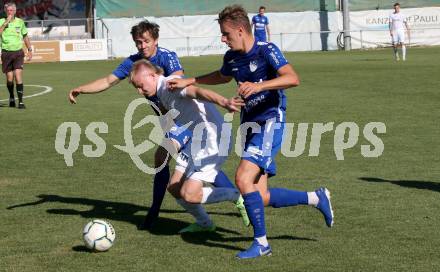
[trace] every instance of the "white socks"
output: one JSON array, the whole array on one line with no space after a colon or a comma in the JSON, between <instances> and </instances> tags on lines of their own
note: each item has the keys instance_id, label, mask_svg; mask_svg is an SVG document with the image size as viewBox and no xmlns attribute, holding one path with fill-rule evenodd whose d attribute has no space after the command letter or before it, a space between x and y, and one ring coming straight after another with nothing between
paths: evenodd
<instances>
[{"instance_id":1,"label":"white socks","mask_svg":"<svg viewBox=\"0 0 440 272\"><path fill-rule=\"evenodd\" d=\"M264 235L264 236L256 238L255 238L258 242L259 244L265 246L263 247L267 247L269 245L267 239L266 235Z\"/></svg>"},{"instance_id":2,"label":"white socks","mask_svg":"<svg viewBox=\"0 0 440 272\"><path fill-rule=\"evenodd\" d=\"M206 227L212 226L213 224L209 216L201 204L195 204L189 203L185 201L182 199L176 199L176 202L181 206L190 214L196 219L196 223L201 226Z\"/></svg>"},{"instance_id":3,"label":"white socks","mask_svg":"<svg viewBox=\"0 0 440 272\"><path fill-rule=\"evenodd\" d=\"M201 203L205 203L207 204L212 203L216 203L225 201L229 201L236 202L240 195L238 190L230 188L215 188L205 187L201 190L203 191L202 199ZM186 210L190 214L196 219L196 223L201 226L207 227L214 225L206 211L201 204L197 204L189 203L181 199L176 199L176 202Z\"/></svg>"},{"instance_id":4,"label":"white socks","mask_svg":"<svg viewBox=\"0 0 440 272\"><path fill-rule=\"evenodd\" d=\"M236 202L238 199L240 195L239 191L235 189L231 188L217 188L205 187L203 188L202 189L203 193L201 203L205 203L208 204L221 202L226 201Z\"/></svg>"},{"instance_id":5,"label":"white socks","mask_svg":"<svg viewBox=\"0 0 440 272\"><path fill-rule=\"evenodd\" d=\"M406 59L406 46L403 44L402 43L401 50L402 60L405 61ZM396 60L400 60L398 49L397 47L393 47L394 55L395 53L395 58Z\"/></svg>"},{"instance_id":6,"label":"white socks","mask_svg":"<svg viewBox=\"0 0 440 272\"><path fill-rule=\"evenodd\" d=\"M310 205L317 206L319 202L319 199L316 193L314 192L307 192L308 200L308 205Z\"/></svg>"},{"instance_id":7,"label":"white socks","mask_svg":"<svg viewBox=\"0 0 440 272\"><path fill-rule=\"evenodd\" d=\"M405 61L406 59L406 46L404 45L403 44L401 48L402 52L402 60Z\"/></svg>"},{"instance_id":8,"label":"white socks","mask_svg":"<svg viewBox=\"0 0 440 272\"><path fill-rule=\"evenodd\" d=\"M400 59L399 56L398 52L398 48L397 47L393 47L393 50L395 55L395 59L398 60Z\"/></svg>"}]
</instances>

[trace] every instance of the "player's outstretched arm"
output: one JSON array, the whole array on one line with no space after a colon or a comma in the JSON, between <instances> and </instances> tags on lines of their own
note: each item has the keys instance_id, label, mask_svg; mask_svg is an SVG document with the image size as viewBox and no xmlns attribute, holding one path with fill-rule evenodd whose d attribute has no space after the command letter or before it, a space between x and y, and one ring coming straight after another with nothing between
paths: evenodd
<instances>
[{"instance_id":1,"label":"player's outstretched arm","mask_svg":"<svg viewBox=\"0 0 440 272\"><path fill-rule=\"evenodd\" d=\"M204 75L192 78L180 78L170 79L167 84L168 84L168 88L171 90L182 89L190 85L198 84L213 85L227 83L232 80L232 77L225 76L220 73L220 71L214 71L214 72Z\"/></svg>"},{"instance_id":2,"label":"player's outstretched arm","mask_svg":"<svg viewBox=\"0 0 440 272\"><path fill-rule=\"evenodd\" d=\"M27 35L23 37L23 40L25 44L27 49L28 49L27 55L28 61L31 61L32 59L32 48L29 37L27 36L29 35Z\"/></svg>"},{"instance_id":3,"label":"player's outstretched arm","mask_svg":"<svg viewBox=\"0 0 440 272\"><path fill-rule=\"evenodd\" d=\"M390 36L393 36L392 27L392 19L390 16L389 21L389 28Z\"/></svg>"},{"instance_id":4,"label":"player's outstretched arm","mask_svg":"<svg viewBox=\"0 0 440 272\"><path fill-rule=\"evenodd\" d=\"M406 28L408 39L410 39L410 29L408 24L407 21L404 21L404 24Z\"/></svg>"},{"instance_id":5,"label":"player's outstretched arm","mask_svg":"<svg viewBox=\"0 0 440 272\"><path fill-rule=\"evenodd\" d=\"M246 98L251 95L258 92L266 90L272 90L285 89L298 86L300 84L299 77L290 64L286 64L280 68L277 72L279 77L269 80L256 83L250 82L239 82L238 93L241 97Z\"/></svg>"},{"instance_id":6,"label":"player's outstretched arm","mask_svg":"<svg viewBox=\"0 0 440 272\"><path fill-rule=\"evenodd\" d=\"M185 96L193 98L210 102L218 105L226 109L230 112L236 112L240 111L240 107L245 105L243 99L236 97L228 99L217 93L213 91L195 86L188 86L185 90Z\"/></svg>"},{"instance_id":7,"label":"player's outstretched arm","mask_svg":"<svg viewBox=\"0 0 440 272\"><path fill-rule=\"evenodd\" d=\"M271 39L270 38L270 32L269 25L264 26L266 27L267 35L267 39L269 43Z\"/></svg>"},{"instance_id":8,"label":"player's outstretched arm","mask_svg":"<svg viewBox=\"0 0 440 272\"><path fill-rule=\"evenodd\" d=\"M69 96L69 100L72 104L76 104L76 97L80 94L91 94L98 93L104 91L117 84L120 82L119 78L112 74L109 75L91 82L84 85L82 85L71 90L70 89Z\"/></svg>"}]
</instances>

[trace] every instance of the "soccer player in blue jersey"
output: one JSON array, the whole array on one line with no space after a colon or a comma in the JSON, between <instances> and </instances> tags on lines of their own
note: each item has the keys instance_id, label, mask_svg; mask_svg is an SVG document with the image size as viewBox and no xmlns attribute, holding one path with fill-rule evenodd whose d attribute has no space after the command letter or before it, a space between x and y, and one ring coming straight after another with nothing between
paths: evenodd
<instances>
[{"instance_id":1,"label":"soccer player in blue jersey","mask_svg":"<svg viewBox=\"0 0 440 272\"><path fill-rule=\"evenodd\" d=\"M138 53L132 55L125 59L111 74L75 88L69 92L69 99L71 103L76 103L76 97L81 94L95 94L109 89L128 77L134 63L138 60L145 59L162 68L165 76L174 75L183 76L183 69L175 52L170 51L164 48L158 47L159 31L159 26L152 22L145 20L132 27L131 34L138 50ZM167 165L155 175L153 186L153 198L151 206L143 222L139 227L142 229L150 229L158 216L170 177L170 173L168 165ZM163 147L159 146L155 153L155 167L158 168L169 158L167 150ZM188 140L188 132L184 132L177 134L169 133L167 136L177 143L180 148L184 147ZM214 182L214 186L219 187L234 187L227 177L223 172L220 171ZM239 211L243 205L240 200L237 204ZM158 101L154 98L147 98L156 104ZM245 226L247 223L247 216L243 216ZM188 231L197 231L197 228L193 228ZM161 109L160 105L156 105ZM175 130L180 132L183 130ZM203 231L203 228L199 230Z\"/></svg>"},{"instance_id":2,"label":"soccer player in blue jersey","mask_svg":"<svg viewBox=\"0 0 440 272\"><path fill-rule=\"evenodd\" d=\"M191 84L219 84L226 83L234 79L238 85L238 93L244 100L246 105L241 112L241 123L256 124L260 130L256 129L247 132L244 150L235 177L236 184L243 196L246 209L254 231L254 240L250 248L237 254L238 258L242 259L270 255L272 251L266 237L264 213L264 205L278 208L299 205L313 205L322 213L328 227L333 226L333 213L330 200L330 192L325 188L320 188L313 192L303 192L280 188L268 188L268 178L277 174L274 159L281 146L285 118L286 104L285 89L299 85L299 77L275 44L255 41L246 11L240 5L233 5L225 8L219 15L218 20L222 35L222 41L228 45L230 50L226 52L221 69L199 77L182 79L173 79L168 82L171 88L182 88Z\"/></svg>"},{"instance_id":3,"label":"soccer player in blue jersey","mask_svg":"<svg viewBox=\"0 0 440 272\"><path fill-rule=\"evenodd\" d=\"M270 37L269 22L268 18L264 15L265 11L266 8L264 6L260 6L258 14L252 17L252 25L254 30L254 34L255 40L264 42L269 41L270 41ZM267 35L266 33L267 30Z\"/></svg>"}]
</instances>

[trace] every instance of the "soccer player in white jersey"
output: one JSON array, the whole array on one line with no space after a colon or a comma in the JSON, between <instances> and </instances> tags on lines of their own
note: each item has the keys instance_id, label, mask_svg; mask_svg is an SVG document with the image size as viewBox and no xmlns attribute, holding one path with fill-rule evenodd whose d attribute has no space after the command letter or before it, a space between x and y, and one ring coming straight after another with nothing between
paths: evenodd
<instances>
[{"instance_id":1,"label":"soccer player in white jersey","mask_svg":"<svg viewBox=\"0 0 440 272\"><path fill-rule=\"evenodd\" d=\"M400 4L395 2L394 7L394 12L390 15L389 20L389 29L392 40L393 48L396 60L399 61L400 57L398 51L398 47L402 48L401 49L402 59L404 62L406 59L405 33L405 27L409 37L409 29L406 17L400 11Z\"/></svg>"},{"instance_id":2,"label":"soccer player in white jersey","mask_svg":"<svg viewBox=\"0 0 440 272\"><path fill-rule=\"evenodd\" d=\"M207 214L198 203L206 204L227 201L236 202L240 197L239 191L235 188L204 187L202 182L213 183L223 163L226 159L230 147L229 143L221 141L222 134L217 133L223 126L223 118L215 107L214 103L232 112L237 112L244 104L242 98L235 98L227 99L212 91L193 86L172 91L168 89L167 81L177 76L164 77L162 69L156 66L147 60L143 59L134 63L130 76L130 81L140 94L149 97L157 97L161 106L167 110L177 110L178 114L174 121L186 127L192 134L191 143L187 145L181 154L186 155L187 167L177 166L168 186L168 190L187 211L196 218L196 222L187 228L198 228L205 231L215 231L215 226ZM224 149L228 151L221 154Z\"/></svg>"}]
</instances>

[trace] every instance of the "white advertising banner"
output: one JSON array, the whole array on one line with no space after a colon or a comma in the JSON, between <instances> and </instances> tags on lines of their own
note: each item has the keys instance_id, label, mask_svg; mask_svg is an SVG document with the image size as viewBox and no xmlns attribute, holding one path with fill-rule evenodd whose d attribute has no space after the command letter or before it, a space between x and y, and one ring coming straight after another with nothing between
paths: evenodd
<instances>
[{"instance_id":1,"label":"white advertising banner","mask_svg":"<svg viewBox=\"0 0 440 272\"><path fill-rule=\"evenodd\" d=\"M332 50L337 49L336 39L331 39L329 34L320 35L319 31L326 31L337 30L339 25L339 15L335 12L312 12L278 13L266 13L270 21L269 25L271 34L271 40L285 51L322 50ZM196 16L161 17L159 18L149 17L145 18L160 25L160 34L159 45L170 50L174 51L180 56L192 56L214 54L223 54L228 48L225 44L221 42L221 35L219 26L216 20L218 15L202 15ZM112 40L113 57L125 57L137 51L132 40L130 33L132 26L143 20L139 18L119 18L117 19L103 19L109 34L108 38ZM98 23L96 32L98 36L104 33L102 25ZM250 18L255 14L249 14Z\"/></svg>"},{"instance_id":2,"label":"white advertising banner","mask_svg":"<svg viewBox=\"0 0 440 272\"><path fill-rule=\"evenodd\" d=\"M180 56L191 56L215 54L223 54L228 48L220 41L220 32L218 24L215 20L217 17L213 15L204 15L202 16L194 16L162 17L158 18L146 17L145 19L157 23L160 27L160 31L159 46L160 46L175 52ZM120 18L116 19L103 19L108 31L108 38L112 40L112 57L126 57L137 52L137 50L130 34L131 28L143 19L137 18ZM98 20L97 29L97 36L102 35L102 26Z\"/></svg>"},{"instance_id":3,"label":"white advertising banner","mask_svg":"<svg viewBox=\"0 0 440 272\"><path fill-rule=\"evenodd\" d=\"M337 36L342 30L342 13L338 11L334 12L321 12L310 11L306 12L267 13L271 35L271 40L284 51L305 51L338 50ZM223 54L228 48L221 41L219 25L216 20L217 15L201 15L194 16L160 17L161 18L147 17L145 18L160 25L160 34L159 45L175 52L180 56L192 56L214 54ZM393 10L370 10L366 11L351 12L350 17L352 44L353 48L387 46L392 45L388 29L388 18ZM440 7L404 9L400 11L406 15L411 29L408 41L413 45L440 45ZM113 57L126 57L137 52L130 34L131 27L142 20L142 18L113 18L103 20L108 30L108 38L112 40ZM106 31L98 21L95 34L100 38ZM250 18L255 14L249 14Z\"/></svg>"},{"instance_id":4,"label":"white advertising banner","mask_svg":"<svg viewBox=\"0 0 440 272\"><path fill-rule=\"evenodd\" d=\"M93 60L103 60L108 58L107 45L107 41L104 39L86 39L82 40L64 40L60 41L60 61L70 61Z\"/></svg>"},{"instance_id":5,"label":"white advertising banner","mask_svg":"<svg viewBox=\"0 0 440 272\"><path fill-rule=\"evenodd\" d=\"M389 31L389 17L393 10L372 10L368 11L350 12L350 18L352 42L354 48L366 47L389 46L391 45L391 39ZM406 42L412 45L440 45L440 7L431 7L428 8L401 9L401 13L405 15L410 29L409 36L407 32Z\"/></svg>"}]
</instances>

